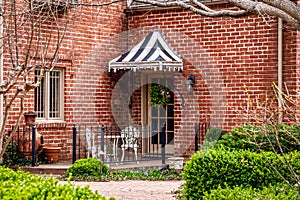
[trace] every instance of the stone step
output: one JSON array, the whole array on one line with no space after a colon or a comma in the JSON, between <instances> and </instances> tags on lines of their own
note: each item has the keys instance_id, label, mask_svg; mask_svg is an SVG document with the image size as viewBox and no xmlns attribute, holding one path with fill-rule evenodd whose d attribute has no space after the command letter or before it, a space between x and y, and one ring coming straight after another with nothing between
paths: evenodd
<instances>
[{"instance_id":1,"label":"stone step","mask_svg":"<svg viewBox=\"0 0 300 200\"><path fill-rule=\"evenodd\" d=\"M29 172L33 174L44 175L48 175L52 174L54 176L59 176L64 175L67 170L71 165L71 163L56 163L54 164L42 164L38 166L33 167L27 166L22 167L21 169L24 171Z\"/></svg>"},{"instance_id":2,"label":"stone step","mask_svg":"<svg viewBox=\"0 0 300 200\"><path fill-rule=\"evenodd\" d=\"M67 170L67 168L63 169L65 168L44 168L28 167L22 167L22 170L28 172L33 173L31 174L43 175L47 175L60 176L64 175Z\"/></svg>"}]
</instances>

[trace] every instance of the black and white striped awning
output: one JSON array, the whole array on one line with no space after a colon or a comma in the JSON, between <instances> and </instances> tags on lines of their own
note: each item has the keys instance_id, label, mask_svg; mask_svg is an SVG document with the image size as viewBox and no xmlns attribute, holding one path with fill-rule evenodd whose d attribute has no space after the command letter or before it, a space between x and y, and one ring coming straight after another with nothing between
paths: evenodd
<instances>
[{"instance_id":1,"label":"black and white striped awning","mask_svg":"<svg viewBox=\"0 0 300 200\"><path fill-rule=\"evenodd\" d=\"M181 59L173 50L170 46L165 40L159 30L154 30L145 38L137 45L135 46L129 51L110 61L109 63L109 67L108 71L126 70L127 69L135 71L143 69L143 70L166 71L179 71L183 70L183 63Z\"/></svg>"}]
</instances>

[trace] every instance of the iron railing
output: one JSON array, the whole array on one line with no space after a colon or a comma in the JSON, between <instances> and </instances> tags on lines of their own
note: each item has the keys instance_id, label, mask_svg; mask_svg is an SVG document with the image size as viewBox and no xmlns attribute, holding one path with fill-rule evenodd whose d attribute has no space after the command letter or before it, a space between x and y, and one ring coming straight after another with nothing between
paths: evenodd
<instances>
[{"instance_id":1,"label":"iron railing","mask_svg":"<svg viewBox=\"0 0 300 200\"><path fill-rule=\"evenodd\" d=\"M73 125L73 145L72 162L74 163L77 159L91 157L99 158L105 163L139 162L149 160L162 160L162 163L165 164L165 145L166 141L165 124L159 132L161 141L151 145L149 138L153 135L153 131L146 126L129 126L122 129L112 126L97 126Z\"/></svg>"},{"instance_id":2,"label":"iron railing","mask_svg":"<svg viewBox=\"0 0 300 200\"><path fill-rule=\"evenodd\" d=\"M27 126L23 125L25 126L20 126L18 127L15 135L7 146L11 147L6 149L6 153L11 156L11 161L17 163L22 164L31 163L31 166L36 166L37 161L37 157L39 154L41 149L36 149L37 146L36 141L36 127L35 125L31 126ZM10 137L14 128L12 126L12 130L8 132L8 135L6 135L6 138ZM41 139L41 145L43 142L41 137Z\"/></svg>"},{"instance_id":3,"label":"iron railing","mask_svg":"<svg viewBox=\"0 0 300 200\"><path fill-rule=\"evenodd\" d=\"M151 143L149 138L153 136L153 132L158 132L152 130L148 127L142 127L140 126L136 127L137 137L131 139L136 140L136 143L132 143L127 146L124 146L124 135L129 135L133 130L129 129L121 130L120 128L111 126L85 126L81 125L79 126L73 125L73 136L72 159L73 164L78 159L90 157L98 157L106 163L135 162L150 160L161 160L163 164L165 164L166 152L165 153L166 137L165 125L159 130L159 135L160 141L155 144ZM35 166L37 162L37 156L40 152L36 152L36 145L35 141L36 135L36 126L28 127L22 126L24 127L19 127L16 135L10 143L17 146L18 151L25 155L25 160L18 160L18 162L31 162L31 166ZM198 151L204 140L205 135L210 128L210 123L200 123L194 125L195 133L195 151ZM89 147L87 139L87 134L88 132L92 134L92 138L90 140L92 143L92 147ZM28 138L25 144L24 142L24 138Z\"/></svg>"},{"instance_id":4,"label":"iron railing","mask_svg":"<svg viewBox=\"0 0 300 200\"><path fill-rule=\"evenodd\" d=\"M210 128L210 124L209 122L207 123L199 123L195 124L194 128L195 132L195 139L194 144L195 142L195 152L197 152L199 150L199 146L202 146L203 144L203 142L205 138L206 133L207 133Z\"/></svg>"}]
</instances>

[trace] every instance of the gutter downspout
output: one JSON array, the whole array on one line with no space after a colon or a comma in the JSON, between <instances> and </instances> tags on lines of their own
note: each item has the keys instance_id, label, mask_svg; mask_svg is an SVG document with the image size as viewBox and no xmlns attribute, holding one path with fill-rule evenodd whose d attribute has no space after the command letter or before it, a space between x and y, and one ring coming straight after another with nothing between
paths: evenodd
<instances>
[{"instance_id":1,"label":"gutter downspout","mask_svg":"<svg viewBox=\"0 0 300 200\"><path fill-rule=\"evenodd\" d=\"M283 76L282 72L283 68L283 30L282 32L283 26L283 20L280 18L278 18L278 84L278 104L279 112L278 121L281 122L282 122L283 118L283 114L281 110L282 106L282 96L283 80Z\"/></svg>"}]
</instances>

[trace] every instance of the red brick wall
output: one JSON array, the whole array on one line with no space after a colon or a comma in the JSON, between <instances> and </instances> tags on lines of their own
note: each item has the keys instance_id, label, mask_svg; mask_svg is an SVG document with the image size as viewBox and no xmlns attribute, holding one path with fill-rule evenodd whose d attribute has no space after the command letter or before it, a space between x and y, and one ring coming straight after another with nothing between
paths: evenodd
<instances>
[{"instance_id":1,"label":"red brick wall","mask_svg":"<svg viewBox=\"0 0 300 200\"><path fill-rule=\"evenodd\" d=\"M68 34L63 46L66 46L61 53L72 61L72 66L70 70L70 74L66 73L65 82L69 92L65 94L65 106L67 109L65 112L65 120L67 124L66 129L59 138L68 138L66 143L59 143L64 147L65 145L64 160L70 160L71 156L71 143L72 133L71 128L73 124L80 125L95 125L110 124L113 120L111 112L111 92L113 88L112 80L107 72L107 62L109 58L109 49L114 44L106 44L105 41L111 36L119 33L126 27L124 21L123 4L117 3L113 5L95 8L91 7L82 8L79 14L73 18L74 23L70 24ZM105 60L102 56L108 57ZM108 46L107 49L103 46ZM101 49L97 46L102 46Z\"/></svg>"},{"instance_id":2,"label":"red brick wall","mask_svg":"<svg viewBox=\"0 0 300 200\"><path fill-rule=\"evenodd\" d=\"M271 86L272 82L277 82L277 18L262 18L255 16L251 16L235 19L226 17L220 18L211 18L200 16L188 11L179 9L173 10L156 10L144 12L128 12L129 30L137 29L148 30L161 29L166 39L177 53L181 55L186 62L182 74L186 77L190 74L196 76L196 81L194 89L198 100L200 112L200 122L206 120L215 121L214 126L224 125L220 127L228 131L237 124L247 121L237 113L247 108L247 96L244 87L246 85L251 98L263 101L267 96L270 97L273 93ZM295 42L295 31L285 33L285 47L284 79L290 87L294 87L297 77L296 73L294 48L298 43ZM187 156L194 151L192 147L187 150L187 146L192 143L193 135L193 131L189 130L184 133L177 132L175 144L175 155L183 155ZM175 37L181 34L171 34L179 32L194 41L194 45L186 45L186 41ZM221 106L224 101L227 106L215 107L211 104L217 101ZM223 85L223 87L215 91L214 87ZM175 125L176 131L181 128ZM179 114L177 119L181 118L182 113ZM194 60L202 56L203 60L199 59ZM217 123L224 120L224 123ZM208 69L198 69L203 67ZM198 51L192 48L198 48Z\"/></svg>"},{"instance_id":3,"label":"red brick wall","mask_svg":"<svg viewBox=\"0 0 300 200\"><path fill-rule=\"evenodd\" d=\"M295 71L296 77L296 99L296 107L297 117L298 123L300 120L300 32L298 31L296 36L297 40L296 39L297 44L296 51L296 73Z\"/></svg>"},{"instance_id":4,"label":"red brick wall","mask_svg":"<svg viewBox=\"0 0 300 200\"><path fill-rule=\"evenodd\" d=\"M272 95L271 83L277 81L277 19L252 16L237 19L227 18L213 18L203 17L182 9L140 12L128 12L126 20L123 10L124 6L118 3L100 8L94 7L86 7L70 10L78 13L73 16L64 40L57 66L65 68L65 86L64 121L56 123L38 123L39 132L44 135L47 145L62 147L61 160L71 160L72 124L115 124L111 109L111 95L116 83L107 72L107 62L123 53L143 38L152 30L161 29L166 39L175 51L181 55L184 61L184 69L181 76L174 77L180 87L184 87L184 81L181 77L195 76L194 94L183 94L186 99L186 107L182 109L182 100L179 93L175 91L175 155L188 157L193 151L194 123L199 122L210 121L212 125L228 131L235 125L246 121L236 113L247 106L247 96L244 89L244 84L247 85L251 98L265 99L266 96ZM288 86L294 89L300 89L299 34L287 27L284 31L284 80ZM140 112L140 89L134 93L133 106L134 121L140 122L142 117ZM9 118L9 125L15 124L19 105L15 103L13 110L14 114ZM30 93L25 105L26 110L33 110L33 93ZM5 54L5 71L9 71L9 56ZM128 28L128 36L126 32L117 35Z\"/></svg>"},{"instance_id":5,"label":"red brick wall","mask_svg":"<svg viewBox=\"0 0 300 200\"><path fill-rule=\"evenodd\" d=\"M299 101L299 94L300 96L299 89L299 55L299 31L297 31L289 25L285 25L283 29L283 91L295 100L297 101L295 106L296 110L297 108L296 112L298 112L298 122L299 120L299 108L299 104L298 107ZM285 119L287 120L286 116Z\"/></svg>"},{"instance_id":6,"label":"red brick wall","mask_svg":"<svg viewBox=\"0 0 300 200\"><path fill-rule=\"evenodd\" d=\"M296 50L296 76L297 76L296 81L297 89L296 87L297 94L296 98L297 102L296 108L298 121L300 121L300 31L297 31L296 38L297 38L296 41L297 45ZM300 1L298 0L297 3L299 7L300 5Z\"/></svg>"},{"instance_id":7,"label":"red brick wall","mask_svg":"<svg viewBox=\"0 0 300 200\"><path fill-rule=\"evenodd\" d=\"M108 38L115 34L119 33L126 28L124 10L124 3L115 3L111 5L99 7L92 6L88 7L84 7L80 6L69 10L68 14L70 18L67 29L67 32L62 43L57 63L54 67L61 67L65 69L64 102L64 120L57 122L42 122L38 121L38 130L44 137L45 145L54 146L61 146L60 160L70 160L72 147L72 128L73 124L87 123L99 124L112 122L112 118L110 106L110 96L113 86L112 80L107 73L107 60L102 59L102 55L108 55L112 53L108 48L97 48L104 45ZM16 123L17 116L20 106L17 102L13 106L13 111L9 117L7 129ZM32 90L26 100L24 112L34 109L34 96ZM10 72L10 56L7 51L4 62L6 72ZM45 25L43 32L50 33L51 27ZM25 52L20 51L20 55L24 56ZM110 48L115 44L106 44ZM106 58L112 59L111 55ZM54 46L49 49L53 50ZM11 97L10 93L7 97ZM8 76L5 73L4 77ZM21 124L23 124L23 118Z\"/></svg>"}]
</instances>

